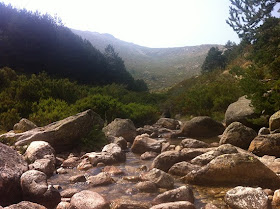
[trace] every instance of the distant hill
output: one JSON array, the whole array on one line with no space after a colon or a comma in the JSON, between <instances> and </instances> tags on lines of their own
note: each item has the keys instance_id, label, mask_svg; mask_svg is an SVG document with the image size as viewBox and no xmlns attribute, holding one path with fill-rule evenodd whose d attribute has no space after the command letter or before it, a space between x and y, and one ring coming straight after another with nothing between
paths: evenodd
<instances>
[{"instance_id":1,"label":"distant hill","mask_svg":"<svg viewBox=\"0 0 280 209\"><path fill-rule=\"evenodd\" d=\"M111 44L119 54L125 62L127 70L137 79L143 79L148 85L151 90L160 90L174 85L192 76L200 74L201 66L206 56L209 49L214 46L219 46L217 45L208 45L192 46L169 48L149 48L130 43L120 40L109 34L101 34L96 32L82 31L72 29L73 32L90 41L94 47L103 52L105 47L109 44Z\"/></svg>"}]
</instances>

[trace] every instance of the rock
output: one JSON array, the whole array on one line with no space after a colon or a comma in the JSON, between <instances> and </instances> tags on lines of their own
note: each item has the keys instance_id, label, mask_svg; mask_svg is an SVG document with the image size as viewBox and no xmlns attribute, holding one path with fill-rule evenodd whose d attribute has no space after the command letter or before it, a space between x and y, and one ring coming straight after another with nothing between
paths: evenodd
<instances>
[{"instance_id":1,"label":"rock","mask_svg":"<svg viewBox=\"0 0 280 209\"><path fill-rule=\"evenodd\" d=\"M61 202L57 205L56 209L69 209L70 207L70 203L68 202Z\"/></svg>"},{"instance_id":2,"label":"rock","mask_svg":"<svg viewBox=\"0 0 280 209\"><path fill-rule=\"evenodd\" d=\"M158 190L157 186L154 182L150 181L143 181L145 182L140 182L135 185L135 188L139 190L140 192L153 193L157 192Z\"/></svg>"},{"instance_id":3,"label":"rock","mask_svg":"<svg viewBox=\"0 0 280 209\"><path fill-rule=\"evenodd\" d=\"M156 205L150 208L151 209L195 209L195 206L191 203L187 201L180 201L176 202L164 203L157 205Z\"/></svg>"},{"instance_id":4,"label":"rock","mask_svg":"<svg viewBox=\"0 0 280 209\"><path fill-rule=\"evenodd\" d=\"M175 164L169 169L168 173L172 174L173 175L180 176L184 176L191 172L192 171L196 171L200 169L202 167L200 166L191 164L191 163L183 161L184 162L180 162Z\"/></svg>"},{"instance_id":5,"label":"rock","mask_svg":"<svg viewBox=\"0 0 280 209\"><path fill-rule=\"evenodd\" d=\"M209 144L206 143L202 141L194 139L188 138L187 139L183 139L180 144L183 148L206 148L210 147Z\"/></svg>"},{"instance_id":6,"label":"rock","mask_svg":"<svg viewBox=\"0 0 280 209\"><path fill-rule=\"evenodd\" d=\"M103 172L99 173L98 175L92 176L87 177L87 183L91 185L92 186L106 185L110 184L114 182L110 175L110 174Z\"/></svg>"},{"instance_id":7,"label":"rock","mask_svg":"<svg viewBox=\"0 0 280 209\"><path fill-rule=\"evenodd\" d=\"M243 125L242 123L238 122L233 122L227 127L223 134L221 139L220 140L220 145L223 144L231 144L233 145L247 150L249 147L251 142L257 135L257 133L252 129Z\"/></svg>"},{"instance_id":8,"label":"rock","mask_svg":"<svg viewBox=\"0 0 280 209\"><path fill-rule=\"evenodd\" d=\"M169 118L160 118L154 125L154 126L159 127L165 128L173 130L179 129L180 128L180 124L178 120L173 119Z\"/></svg>"},{"instance_id":9,"label":"rock","mask_svg":"<svg viewBox=\"0 0 280 209\"><path fill-rule=\"evenodd\" d=\"M31 170L32 169L40 171L44 173L49 177L52 176L55 170L55 166L53 162L49 159L39 159L34 162L34 163L29 165L29 169Z\"/></svg>"},{"instance_id":10,"label":"rock","mask_svg":"<svg viewBox=\"0 0 280 209\"><path fill-rule=\"evenodd\" d=\"M148 205L142 202L138 202L129 200L119 199L121 200L115 200L112 204L111 209L149 209Z\"/></svg>"},{"instance_id":11,"label":"rock","mask_svg":"<svg viewBox=\"0 0 280 209\"><path fill-rule=\"evenodd\" d=\"M159 153L148 151L144 153L140 156L141 161L142 160L149 160L155 158L158 154Z\"/></svg>"},{"instance_id":12,"label":"rock","mask_svg":"<svg viewBox=\"0 0 280 209\"><path fill-rule=\"evenodd\" d=\"M42 172L35 170L30 170L22 174L20 181L23 194L25 200L27 200L43 205L47 208L53 208L61 201L61 197L59 192L51 186L48 186L47 181L47 176Z\"/></svg>"},{"instance_id":13,"label":"rock","mask_svg":"<svg viewBox=\"0 0 280 209\"><path fill-rule=\"evenodd\" d=\"M28 147L24 155L27 160L32 163L39 159L42 159L47 157L50 158L47 156L51 156L51 158L54 164L55 164L56 160L55 153L55 151L48 142L42 141L33 141L35 142L31 142L31 143Z\"/></svg>"},{"instance_id":14,"label":"rock","mask_svg":"<svg viewBox=\"0 0 280 209\"><path fill-rule=\"evenodd\" d=\"M173 188L174 184L174 179L168 174L163 171L159 170L160 169L153 168L153 169L146 173L141 174L140 178L144 181L150 181L154 182L157 186L161 188L165 188L169 189Z\"/></svg>"},{"instance_id":15,"label":"rock","mask_svg":"<svg viewBox=\"0 0 280 209\"><path fill-rule=\"evenodd\" d=\"M21 197L20 178L23 173L28 170L28 166L21 155L19 155L16 151L5 145L1 143L0 144L0 205L4 206L20 201Z\"/></svg>"},{"instance_id":16,"label":"rock","mask_svg":"<svg viewBox=\"0 0 280 209\"><path fill-rule=\"evenodd\" d=\"M225 116L225 120L226 126L230 125L233 122L239 122L245 125L245 126L252 127L252 124L247 120L250 119L251 119L255 117L255 114L253 106L251 105L251 101L244 96L237 99L239 100L229 105L226 111Z\"/></svg>"},{"instance_id":17,"label":"rock","mask_svg":"<svg viewBox=\"0 0 280 209\"><path fill-rule=\"evenodd\" d=\"M274 172L278 174L280 174L280 162L278 157L276 160L275 156L271 156L265 155L262 157L257 158L270 169Z\"/></svg>"},{"instance_id":18,"label":"rock","mask_svg":"<svg viewBox=\"0 0 280 209\"><path fill-rule=\"evenodd\" d=\"M182 158L182 161L189 161L196 157L210 151L212 151L216 149L214 148L210 147L212 148L185 148L180 151L180 154Z\"/></svg>"},{"instance_id":19,"label":"rock","mask_svg":"<svg viewBox=\"0 0 280 209\"><path fill-rule=\"evenodd\" d=\"M14 125L13 130L18 133L19 132L23 132L34 129L35 128L37 128L37 125L31 121L27 120L29 119L22 118L19 122Z\"/></svg>"},{"instance_id":20,"label":"rock","mask_svg":"<svg viewBox=\"0 0 280 209\"><path fill-rule=\"evenodd\" d=\"M93 167L88 158L83 158L85 159L81 159L83 160L78 164L77 169L80 170L87 170L92 168Z\"/></svg>"},{"instance_id":21,"label":"rock","mask_svg":"<svg viewBox=\"0 0 280 209\"><path fill-rule=\"evenodd\" d=\"M187 182L192 184L205 185L210 186L208 185L223 186L235 185L257 186L261 186L271 188L278 187L280 184L280 180L278 176L257 159L253 156L248 154L242 153L238 153L234 154L227 154L221 155L217 157L211 161L205 166L196 172L192 172L185 176L184 179Z\"/></svg>"},{"instance_id":22,"label":"rock","mask_svg":"<svg viewBox=\"0 0 280 209\"><path fill-rule=\"evenodd\" d=\"M270 134L270 130L268 128L264 127L263 127L259 130L258 135L266 135Z\"/></svg>"},{"instance_id":23,"label":"rock","mask_svg":"<svg viewBox=\"0 0 280 209\"><path fill-rule=\"evenodd\" d=\"M82 182L86 182L86 178L85 178L84 174L77 174L79 175L71 176L69 179L69 181L72 183Z\"/></svg>"},{"instance_id":24,"label":"rock","mask_svg":"<svg viewBox=\"0 0 280 209\"><path fill-rule=\"evenodd\" d=\"M248 151L253 153L259 156L268 155L277 156L275 157L280 157L280 134L278 133L276 134L260 135L255 138L251 143L249 147Z\"/></svg>"},{"instance_id":25,"label":"rock","mask_svg":"<svg viewBox=\"0 0 280 209\"><path fill-rule=\"evenodd\" d=\"M171 168L174 164L182 161L182 156L180 152L178 151L168 151L164 152L159 155L154 159L152 164L152 168L156 168L166 172Z\"/></svg>"},{"instance_id":26,"label":"rock","mask_svg":"<svg viewBox=\"0 0 280 209\"><path fill-rule=\"evenodd\" d=\"M136 129L137 135L147 134L150 135L155 134L157 138L157 136L158 128L148 125L143 126L145 127L138 128Z\"/></svg>"},{"instance_id":27,"label":"rock","mask_svg":"<svg viewBox=\"0 0 280 209\"><path fill-rule=\"evenodd\" d=\"M60 192L61 196L61 197L66 198L70 198L75 194L79 192L80 192L80 190L76 188L69 188Z\"/></svg>"},{"instance_id":28,"label":"rock","mask_svg":"<svg viewBox=\"0 0 280 209\"><path fill-rule=\"evenodd\" d=\"M103 128L103 132L104 132L106 136L123 137L126 141L130 142L134 142L133 141L136 136L136 129L133 123L130 119L123 119L117 118L105 127Z\"/></svg>"},{"instance_id":29,"label":"rock","mask_svg":"<svg viewBox=\"0 0 280 209\"><path fill-rule=\"evenodd\" d=\"M61 166L64 168L73 168L78 166L80 162L80 158L78 157L71 157L69 158L64 161L63 162Z\"/></svg>"},{"instance_id":30,"label":"rock","mask_svg":"<svg viewBox=\"0 0 280 209\"><path fill-rule=\"evenodd\" d=\"M113 166L106 166L103 168L103 172L108 173L114 176L115 175L120 175L124 173L120 168Z\"/></svg>"},{"instance_id":31,"label":"rock","mask_svg":"<svg viewBox=\"0 0 280 209\"><path fill-rule=\"evenodd\" d=\"M64 174L69 173L63 168L58 168L56 172L59 174Z\"/></svg>"},{"instance_id":32,"label":"rock","mask_svg":"<svg viewBox=\"0 0 280 209\"><path fill-rule=\"evenodd\" d=\"M112 143L111 143L107 145L102 149L103 154L104 153L108 153L106 154L111 155L116 162L125 162L126 158L125 152L122 151L121 147L116 144Z\"/></svg>"},{"instance_id":33,"label":"rock","mask_svg":"<svg viewBox=\"0 0 280 209\"><path fill-rule=\"evenodd\" d=\"M131 148L131 151L135 153L142 154L148 151L150 151L160 153L161 149L161 142L157 140L150 138L149 137L147 134L142 134L144 135L137 136L134 141Z\"/></svg>"},{"instance_id":34,"label":"rock","mask_svg":"<svg viewBox=\"0 0 280 209\"><path fill-rule=\"evenodd\" d=\"M270 131L273 131L280 128L280 111L278 111L272 115L269 119L269 127Z\"/></svg>"},{"instance_id":35,"label":"rock","mask_svg":"<svg viewBox=\"0 0 280 209\"><path fill-rule=\"evenodd\" d=\"M207 203L204 207L204 209L219 209L219 208L211 203Z\"/></svg>"},{"instance_id":36,"label":"rock","mask_svg":"<svg viewBox=\"0 0 280 209\"><path fill-rule=\"evenodd\" d=\"M1 138L8 140L16 140L15 146L20 146L28 144L34 141L45 141L49 143L56 151L62 150L66 150L73 147L78 143L80 139L87 135L92 129L93 126L96 125L100 126L102 124L102 120L99 115L95 113L91 110L88 110L83 112L56 122L55 122L43 127L39 127L22 133L9 133L0 135L0 139Z\"/></svg>"},{"instance_id":37,"label":"rock","mask_svg":"<svg viewBox=\"0 0 280 209\"><path fill-rule=\"evenodd\" d=\"M109 142L112 143L114 143L121 147L122 150L126 150L127 148L127 142L123 137L119 137L109 136L107 137Z\"/></svg>"},{"instance_id":38,"label":"rock","mask_svg":"<svg viewBox=\"0 0 280 209\"><path fill-rule=\"evenodd\" d=\"M178 137L190 137L194 138L199 137L213 137L222 134L225 129L222 123L216 121L209 117L205 116L198 116L200 117L196 117L185 123L182 128L179 132L173 135L173 136Z\"/></svg>"},{"instance_id":39,"label":"rock","mask_svg":"<svg viewBox=\"0 0 280 209\"><path fill-rule=\"evenodd\" d=\"M43 206L32 202L27 201L23 201L17 204L14 204L4 208L5 209L47 209L47 208Z\"/></svg>"},{"instance_id":40,"label":"rock","mask_svg":"<svg viewBox=\"0 0 280 209\"><path fill-rule=\"evenodd\" d=\"M227 192L224 198L224 200L231 208L238 209L268 209L268 196L263 192L261 188L258 188L244 187L239 186L232 189Z\"/></svg>"},{"instance_id":41,"label":"rock","mask_svg":"<svg viewBox=\"0 0 280 209\"><path fill-rule=\"evenodd\" d=\"M192 190L189 186L182 186L176 189L170 190L158 195L158 196L153 199L153 205L170 202L183 201L187 201L191 203L194 203L194 198Z\"/></svg>"},{"instance_id":42,"label":"rock","mask_svg":"<svg viewBox=\"0 0 280 209\"><path fill-rule=\"evenodd\" d=\"M275 191L273 197L272 201L272 205L276 206L280 206L280 190L279 189Z\"/></svg>"},{"instance_id":43,"label":"rock","mask_svg":"<svg viewBox=\"0 0 280 209\"><path fill-rule=\"evenodd\" d=\"M68 209L110 209L109 204L102 196L95 192L87 190L84 190L80 192L75 194L71 199L70 204L70 208Z\"/></svg>"}]
</instances>

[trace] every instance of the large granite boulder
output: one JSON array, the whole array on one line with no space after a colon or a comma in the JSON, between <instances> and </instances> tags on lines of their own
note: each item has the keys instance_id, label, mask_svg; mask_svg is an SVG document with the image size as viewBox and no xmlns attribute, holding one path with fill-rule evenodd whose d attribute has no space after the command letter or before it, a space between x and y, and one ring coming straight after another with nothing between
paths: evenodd
<instances>
[{"instance_id":1,"label":"large granite boulder","mask_svg":"<svg viewBox=\"0 0 280 209\"><path fill-rule=\"evenodd\" d=\"M133 123L130 119L124 119L116 118L115 120L102 129L106 136L122 137L127 141L132 143L137 134L136 133L136 129Z\"/></svg>"},{"instance_id":2,"label":"large granite boulder","mask_svg":"<svg viewBox=\"0 0 280 209\"><path fill-rule=\"evenodd\" d=\"M1 143L0 144L0 205L5 206L9 204L14 203L21 199L21 197L20 178L23 173L28 170L28 166L21 155L19 155L16 151L5 145Z\"/></svg>"},{"instance_id":3,"label":"large granite boulder","mask_svg":"<svg viewBox=\"0 0 280 209\"><path fill-rule=\"evenodd\" d=\"M262 163L256 158L252 155L247 154L243 153L237 153L233 154L227 154L221 155L217 157L211 161L205 166L199 170L190 173L184 177L185 181L189 183L201 185L213 185L217 186L218 185L231 186L235 185L257 186L270 187L272 188L280 186L280 178L271 170Z\"/></svg>"},{"instance_id":4,"label":"large granite boulder","mask_svg":"<svg viewBox=\"0 0 280 209\"><path fill-rule=\"evenodd\" d=\"M67 149L76 145L78 141L89 133L92 129L94 125L101 126L103 122L99 115L95 113L91 110L88 110L83 112L56 122L55 122L43 127L39 127L22 133L14 133L10 132L2 135L0 137L8 141L16 141L15 145L19 145L19 146L28 144L34 141L45 141L49 143L56 150L63 150Z\"/></svg>"},{"instance_id":5,"label":"large granite boulder","mask_svg":"<svg viewBox=\"0 0 280 209\"><path fill-rule=\"evenodd\" d=\"M179 129L180 128L180 124L178 120L173 119L169 118L160 118L154 125L154 126L159 127L165 128L173 130Z\"/></svg>"},{"instance_id":6,"label":"large granite boulder","mask_svg":"<svg viewBox=\"0 0 280 209\"><path fill-rule=\"evenodd\" d=\"M23 132L34 129L35 128L37 128L37 125L31 121L27 120L29 119L22 118L19 122L14 125L13 130L16 132Z\"/></svg>"},{"instance_id":7,"label":"large granite boulder","mask_svg":"<svg viewBox=\"0 0 280 209\"><path fill-rule=\"evenodd\" d=\"M229 105L226 111L225 116L225 122L227 126L229 125L233 122L240 122L245 125L249 127L250 127L253 125L247 120L255 117L255 114L254 109L251 104L251 101L244 96L242 97L241 97L235 102Z\"/></svg>"},{"instance_id":8,"label":"large granite boulder","mask_svg":"<svg viewBox=\"0 0 280 209\"><path fill-rule=\"evenodd\" d=\"M259 156L268 155L277 156L275 157L280 157L280 133L278 133L276 134L260 135L255 138L254 139L251 143L248 150L249 151Z\"/></svg>"},{"instance_id":9,"label":"large granite boulder","mask_svg":"<svg viewBox=\"0 0 280 209\"><path fill-rule=\"evenodd\" d=\"M147 134L144 134L137 136L134 141L131 147L131 151L135 153L142 154L148 151L150 151L160 153L161 149L162 146L161 141L159 141L155 139L149 138L149 135Z\"/></svg>"},{"instance_id":10,"label":"large granite boulder","mask_svg":"<svg viewBox=\"0 0 280 209\"><path fill-rule=\"evenodd\" d=\"M181 130L171 136L176 137L192 137L190 138L202 137L202 138L218 136L224 132L225 128L222 123L218 122L207 116L200 116L192 119L184 124Z\"/></svg>"},{"instance_id":11,"label":"large granite boulder","mask_svg":"<svg viewBox=\"0 0 280 209\"><path fill-rule=\"evenodd\" d=\"M278 111L272 115L269 119L269 125L270 131L273 131L277 129L280 129L280 111Z\"/></svg>"},{"instance_id":12,"label":"large granite boulder","mask_svg":"<svg viewBox=\"0 0 280 209\"><path fill-rule=\"evenodd\" d=\"M246 126L239 122L233 122L227 127L222 136L219 143L222 144L231 144L235 146L239 147L243 149L248 149L252 140L257 136L257 133L252 129Z\"/></svg>"}]
</instances>

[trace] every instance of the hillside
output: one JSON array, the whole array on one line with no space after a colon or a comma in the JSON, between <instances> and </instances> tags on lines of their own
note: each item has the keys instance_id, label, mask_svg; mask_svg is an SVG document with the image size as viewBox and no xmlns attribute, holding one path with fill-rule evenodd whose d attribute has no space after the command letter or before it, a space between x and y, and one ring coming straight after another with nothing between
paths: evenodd
<instances>
[{"instance_id":1,"label":"hillside","mask_svg":"<svg viewBox=\"0 0 280 209\"><path fill-rule=\"evenodd\" d=\"M130 43L120 40L109 34L101 34L96 32L82 31L72 29L73 32L90 41L92 45L102 52L108 44L111 44L123 59L127 69L136 79L143 79L148 85L151 90L158 90L172 86L177 83L178 83L187 78L200 74L201 66L206 56L208 51L213 45L207 45L193 46L170 48L149 48Z\"/></svg>"}]
</instances>

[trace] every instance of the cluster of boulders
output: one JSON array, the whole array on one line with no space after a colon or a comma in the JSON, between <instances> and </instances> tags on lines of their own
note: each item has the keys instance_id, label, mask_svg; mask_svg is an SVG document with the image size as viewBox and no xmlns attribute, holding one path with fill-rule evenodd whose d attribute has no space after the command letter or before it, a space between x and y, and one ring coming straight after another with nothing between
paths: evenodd
<instances>
[{"instance_id":1,"label":"cluster of boulders","mask_svg":"<svg viewBox=\"0 0 280 209\"><path fill-rule=\"evenodd\" d=\"M103 120L91 110L86 111L43 127L39 127L25 119L16 124L13 131L0 135L0 139L16 144L13 148L0 143L0 205L5 206L5 209L20 208L42 209L46 208L69 209L121 209L125 208L136 209L176 209L196 209L192 185L213 186L223 186L231 188L226 192L223 203L234 209L268 209L272 205L276 206L280 205L280 158L280 111L270 117L268 128L261 128L258 133L246 122L254 115L246 98L242 97L238 102L230 105L226 114L226 126L208 117L196 117L182 124L179 120L167 118L161 118L152 126L146 126L136 129L132 121L128 119L116 119L103 129L109 143L99 152L81 153L73 153L69 152L80 138L86 135L94 125L103 127ZM116 178L131 182L131 188L126 192L132 195L136 193L149 193L154 195L153 200L146 203L125 199L110 200L92 189L81 190L77 188L61 189L60 185L50 185L47 179L54 175L65 175L69 169L77 170L76 174L67 179L72 184L83 182L93 188L103 185L115 184ZM126 154L129 150L134 153L143 161L152 160L151 167L141 166L137 176L125 176L123 170L116 165L126 162ZM210 144L203 142L200 138L209 138L218 136L219 142ZM208 209L215 209L221 206L208 203L202 207ZM15 149L14 148L27 146L25 152L22 156ZM172 144L173 138L180 139L180 143L176 145ZM184 186L177 187L175 181L181 182ZM244 108L236 107L239 102Z\"/></svg>"}]
</instances>

